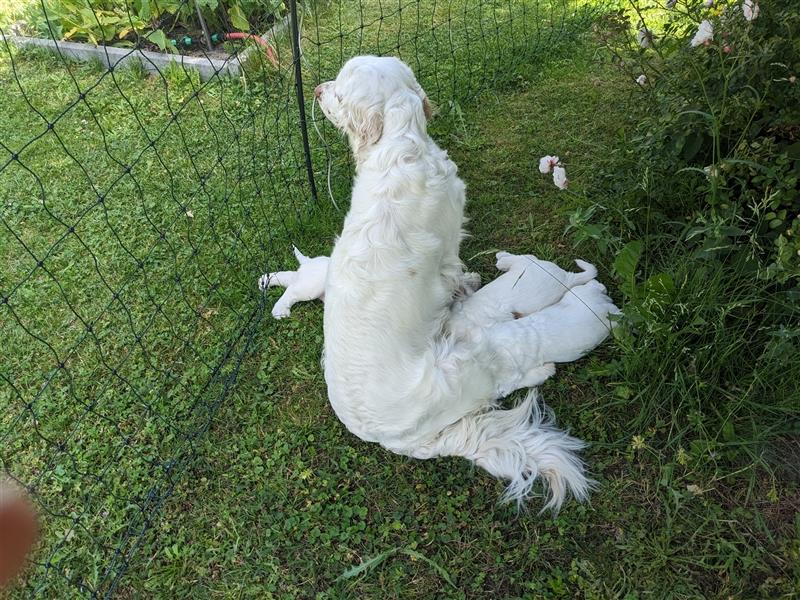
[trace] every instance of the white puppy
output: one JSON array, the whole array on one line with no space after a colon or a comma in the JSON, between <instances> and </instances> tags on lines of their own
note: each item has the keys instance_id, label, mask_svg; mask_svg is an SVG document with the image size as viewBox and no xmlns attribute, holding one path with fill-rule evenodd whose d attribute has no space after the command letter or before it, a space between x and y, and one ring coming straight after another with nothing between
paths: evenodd
<instances>
[{"instance_id":1,"label":"white puppy","mask_svg":"<svg viewBox=\"0 0 800 600\"><path fill-rule=\"evenodd\" d=\"M533 255L514 255L507 252L497 252L496 268L504 273L463 301L454 303L449 328L452 335L460 338L468 335L477 328L482 328L497 322L514 320L541 310L559 301L568 290L591 281L597 274L597 269L592 265L581 260L574 261L584 271L577 273L567 272L554 263L542 260Z\"/></svg>"},{"instance_id":2,"label":"white puppy","mask_svg":"<svg viewBox=\"0 0 800 600\"><path fill-rule=\"evenodd\" d=\"M396 58L358 57L348 61L334 81L323 83L314 91L326 116L347 135L357 163L350 210L331 256L325 291L324 336L324 369L331 406L349 430L362 439L377 442L392 451L421 458L452 454L467 457L497 477L511 479L506 498L521 501L529 496L534 480L540 475L551 496L545 506L557 509L570 492L582 500L590 487L576 452L583 444L547 423L531 397L511 412L494 409L496 400L515 388L539 384L553 372L552 357L542 353L535 322L528 317L489 327L473 340L460 342L445 334L453 295L466 283L458 253L462 230L465 189L455 166L426 133L427 98L408 67Z\"/></svg>"},{"instance_id":3,"label":"white puppy","mask_svg":"<svg viewBox=\"0 0 800 600\"><path fill-rule=\"evenodd\" d=\"M321 256L310 258L302 254L297 248L293 247L294 253L299 265L298 271L283 271L264 274L259 279L259 287L263 291L270 287L277 286L287 288L273 307L272 314L274 318L281 319L290 316L290 310L293 305L298 302L319 299L324 299L325 281L327 276L329 257Z\"/></svg>"},{"instance_id":4,"label":"white puppy","mask_svg":"<svg viewBox=\"0 0 800 600\"><path fill-rule=\"evenodd\" d=\"M498 394L504 394L519 388L541 384L542 365L553 368L547 377L554 373L554 363L572 362L580 358L601 343L610 333L614 324L610 316L620 312L606 294L606 288L596 280L591 281L568 290L560 301L533 314L519 319L497 323L484 330L473 331L471 339L476 340L487 337L504 353L506 345L523 343L527 351L522 360L499 361L507 370L498 377L498 381L505 387L498 389Z\"/></svg>"}]
</instances>

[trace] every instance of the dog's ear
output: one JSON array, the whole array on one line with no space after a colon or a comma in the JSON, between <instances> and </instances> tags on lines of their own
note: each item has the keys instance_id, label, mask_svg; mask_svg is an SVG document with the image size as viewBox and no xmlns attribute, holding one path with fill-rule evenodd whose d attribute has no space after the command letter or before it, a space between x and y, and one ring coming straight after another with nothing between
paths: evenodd
<instances>
[{"instance_id":1,"label":"dog's ear","mask_svg":"<svg viewBox=\"0 0 800 600\"><path fill-rule=\"evenodd\" d=\"M384 123L382 109L377 106L369 106L365 108L356 107L351 110L346 120L346 129L352 145L354 153L358 154L362 150L378 142L382 136Z\"/></svg>"},{"instance_id":2,"label":"dog's ear","mask_svg":"<svg viewBox=\"0 0 800 600\"><path fill-rule=\"evenodd\" d=\"M424 96L422 101L423 103L423 108L424 114L427 120L431 120L435 113L435 109L432 104L429 100L427 96Z\"/></svg>"},{"instance_id":3,"label":"dog's ear","mask_svg":"<svg viewBox=\"0 0 800 600\"><path fill-rule=\"evenodd\" d=\"M364 110L356 129L359 140L361 146L369 146L378 142L382 135L384 123L382 112L380 109L373 107L365 111Z\"/></svg>"},{"instance_id":4,"label":"dog's ear","mask_svg":"<svg viewBox=\"0 0 800 600\"><path fill-rule=\"evenodd\" d=\"M421 135L425 133L427 118L424 99L414 92L408 91L395 95L387 104L384 119L384 128L391 132L410 131L416 134Z\"/></svg>"},{"instance_id":5,"label":"dog's ear","mask_svg":"<svg viewBox=\"0 0 800 600\"><path fill-rule=\"evenodd\" d=\"M436 107L432 104L427 95L419 84L415 80L414 84L414 88L418 95L422 101L423 110L426 120L431 120L436 113Z\"/></svg>"}]
</instances>

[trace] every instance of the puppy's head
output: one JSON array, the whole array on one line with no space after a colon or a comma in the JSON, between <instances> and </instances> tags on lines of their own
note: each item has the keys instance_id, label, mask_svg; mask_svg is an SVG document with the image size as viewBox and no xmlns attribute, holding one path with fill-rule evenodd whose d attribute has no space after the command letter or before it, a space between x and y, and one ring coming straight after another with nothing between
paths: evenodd
<instances>
[{"instance_id":1,"label":"puppy's head","mask_svg":"<svg viewBox=\"0 0 800 600\"><path fill-rule=\"evenodd\" d=\"M325 116L341 131L347 135L356 154L373 145L385 137L400 134L424 136L426 132L426 121L432 114L430 103L410 68L397 58L391 57L359 56L349 60L343 67L335 80L320 84L315 90L315 95Z\"/></svg>"}]
</instances>

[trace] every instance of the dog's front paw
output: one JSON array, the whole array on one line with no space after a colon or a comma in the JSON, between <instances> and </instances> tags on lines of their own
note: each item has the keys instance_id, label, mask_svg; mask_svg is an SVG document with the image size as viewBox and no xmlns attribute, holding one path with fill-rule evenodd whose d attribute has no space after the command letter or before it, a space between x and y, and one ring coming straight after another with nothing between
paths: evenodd
<instances>
[{"instance_id":1,"label":"dog's front paw","mask_svg":"<svg viewBox=\"0 0 800 600\"><path fill-rule=\"evenodd\" d=\"M458 283L458 286L453 294L453 301L459 301L464 300L470 296L481 287L481 283L480 274L472 272L470 273L464 273L461 277Z\"/></svg>"},{"instance_id":2,"label":"dog's front paw","mask_svg":"<svg viewBox=\"0 0 800 600\"><path fill-rule=\"evenodd\" d=\"M470 272L464 274L462 280L462 284L465 289L470 293L477 291L481 286L481 279L480 275L476 272Z\"/></svg>"}]
</instances>

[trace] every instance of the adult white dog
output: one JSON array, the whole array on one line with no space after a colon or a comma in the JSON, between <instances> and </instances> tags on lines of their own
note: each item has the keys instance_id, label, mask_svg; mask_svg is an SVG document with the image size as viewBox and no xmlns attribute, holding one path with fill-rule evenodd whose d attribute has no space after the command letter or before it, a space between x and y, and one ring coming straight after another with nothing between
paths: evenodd
<instances>
[{"instance_id":1,"label":"adult white dog","mask_svg":"<svg viewBox=\"0 0 800 600\"><path fill-rule=\"evenodd\" d=\"M350 431L365 441L377 442L395 452L420 458L448 455L464 456L498 477L511 480L505 497L519 502L529 496L535 477L541 476L550 494L545 507L558 509L570 491L578 499L586 498L590 483L576 453L584 444L554 427L540 412L532 395L512 411L496 409L496 400L516 389L540 384L555 371L552 363L568 353L571 325L565 324L557 356L551 356L532 316L494 325L463 342L445 334L451 301L460 288L474 286L474 280L465 276L458 252L462 232L465 189L454 164L426 133L427 98L410 69L398 59L365 56L348 60L335 80L317 86L316 95L324 114L347 136L357 163L351 205L330 260L325 291L324 332L324 368L330 401L337 415ZM598 319L607 322L607 299L593 298ZM605 331L592 341L598 345L606 335ZM581 353L588 342L580 339Z\"/></svg>"}]
</instances>

